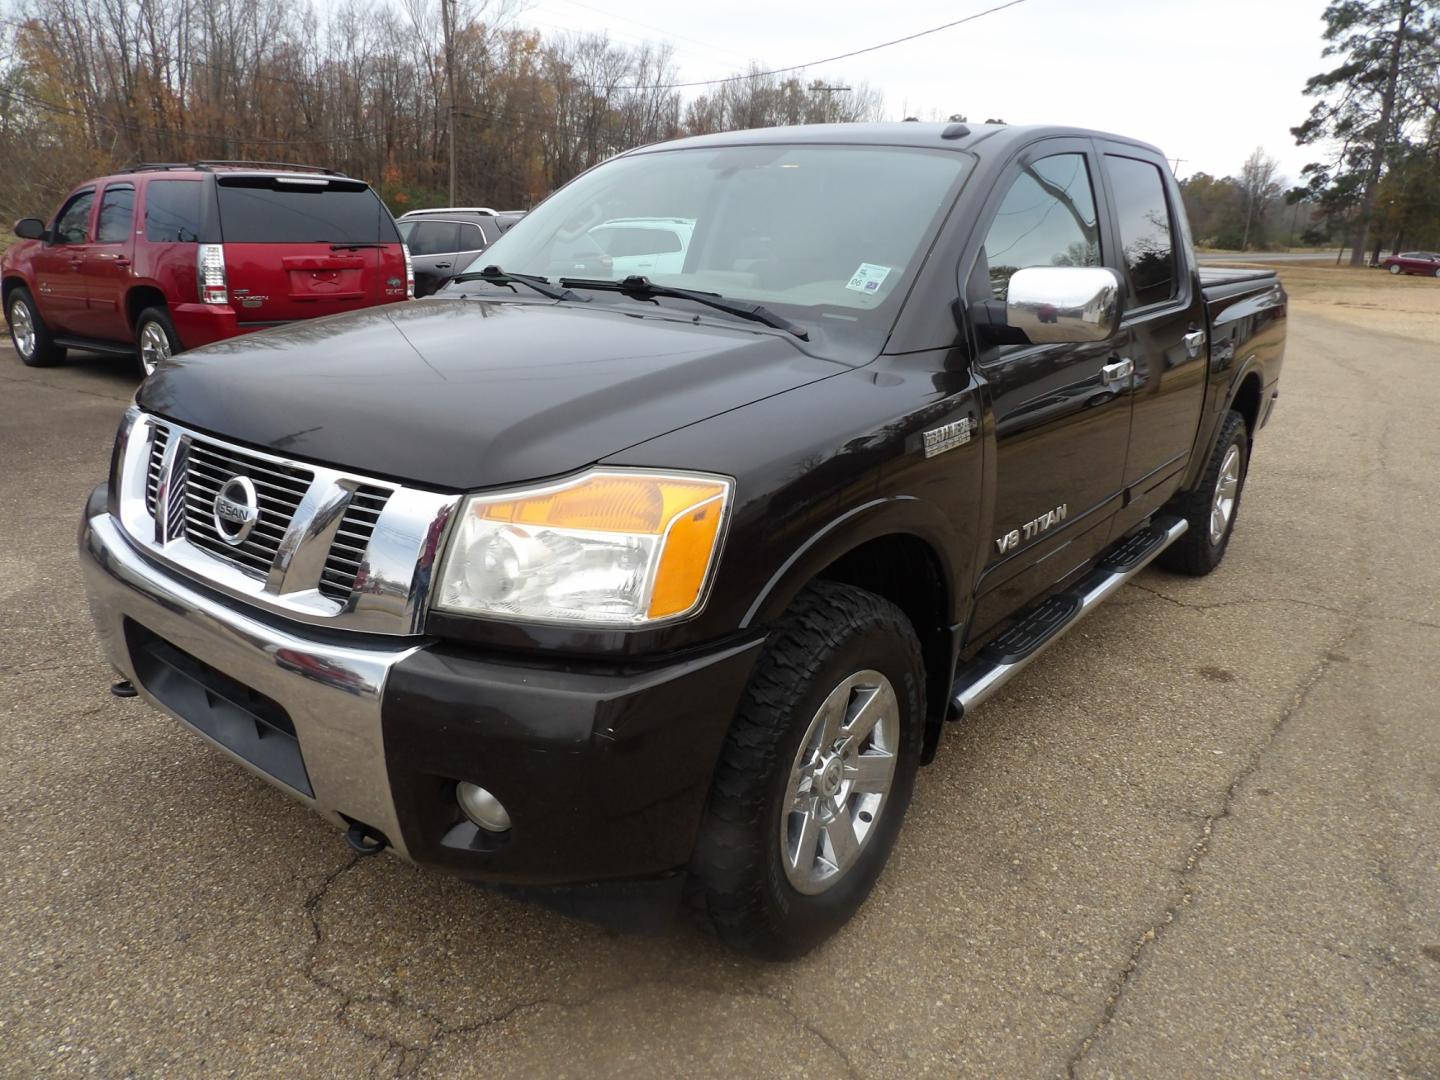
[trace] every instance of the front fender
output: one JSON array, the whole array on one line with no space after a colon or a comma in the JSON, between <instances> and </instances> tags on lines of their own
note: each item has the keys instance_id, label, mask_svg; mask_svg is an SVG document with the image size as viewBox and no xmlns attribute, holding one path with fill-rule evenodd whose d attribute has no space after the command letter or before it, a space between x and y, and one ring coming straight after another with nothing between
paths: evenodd
<instances>
[{"instance_id":1,"label":"front fender","mask_svg":"<svg viewBox=\"0 0 1440 1080\"><path fill-rule=\"evenodd\" d=\"M945 586L945 610L951 623L960 621L956 611L957 590L953 570L954 561L950 556L961 540L945 514L937 507L911 494L884 495L851 508L816 530L777 567L754 598L741 623L743 628L774 622L790 605L798 593L839 559L874 540L894 536L914 538L928 547Z\"/></svg>"}]
</instances>

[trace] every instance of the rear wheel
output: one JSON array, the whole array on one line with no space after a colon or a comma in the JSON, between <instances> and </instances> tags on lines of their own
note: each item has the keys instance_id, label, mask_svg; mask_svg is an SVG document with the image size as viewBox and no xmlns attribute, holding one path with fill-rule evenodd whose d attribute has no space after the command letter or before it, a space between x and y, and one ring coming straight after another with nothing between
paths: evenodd
<instances>
[{"instance_id":1,"label":"rear wheel","mask_svg":"<svg viewBox=\"0 0 1440 1080\"><path fill-rule=\"evenodd\" d=\"M820 943L850 919L866 899L896 840L913 788L924 733L924 668L918 639L906 616L888 601L853 586L819 581L800 595L766 648L722 750L692 866L690 900L709 926L730 946L773 959L796 957Z\"/></svg>"},{"instance_id":2,"label":"rear wheel","mask_svg":"<svg viewBox=\"0 0 1440 1080\"><path fill-rule=\"evenodd\" d=\"M13 345L23 364L34 367L48 366L63 359L66 354L65 348L56 344L36 307L32 295L23 287L17 287L11 296L6 313Z\"/></svg>"},{"instance_id":3,"label":"rear wheel","mask_svg":"<svg viewBox=\"0 0 1440 1080\"><path fill-rule=\"evenodd\" d=\"M142 378L153 374L158 365L180 351L180 344L168 312L162 308L146 308L136 321L136 339L137 355Z\"/></svg>"},{"instance_id":4,"label":"rear wheel","mask_svg":"<svg viewBox=\"0 0 1440 1080\"><path fill-rule=\"evenodd\" d=\"M1187 532L1156 559L1162 567L1194 576L1202 576L1212 571L1223 558L1235 526L1248 465L1248 434L1243 415L1233 410L1226 414L1216 443L1199 483L1194 490L1184 493L1178 500L1178 508L1189 524Z\"/></svg>"},{"instance_id":5,"label":"rear wheel","mask_svg":"<svg viewBox=\"0 0 1440 1080\"><path fill-rule=\"evenodd\" d=\"M1397 275L1401 273L1401 267L1397 264L1393 263L1388 267L1390 274Z\"/></svg>"}]
</instances>

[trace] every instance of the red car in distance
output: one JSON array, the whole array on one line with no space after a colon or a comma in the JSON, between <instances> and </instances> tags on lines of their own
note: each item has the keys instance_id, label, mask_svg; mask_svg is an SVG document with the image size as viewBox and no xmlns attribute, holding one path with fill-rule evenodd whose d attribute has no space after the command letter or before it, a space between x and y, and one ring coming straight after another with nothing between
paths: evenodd
<instances>
[{"instance_id":1,"label":"red car in distance","mask_svg":"<svg viewBox=\"0 0 1440 1080\"><path fill-rule=\"evenodd\" d=\"M217 162L141 165L78 185L49 222L27 217L13 226L20 242L8 248L0 265L0 297L17 354L30 367L56 363L70 347L137 356L143 374L176 352L267 327L406 299L414 294L409 258L390 212L367 183L328 170L270 163Z\"/></svg>"},{"instance_id":2,"label":"red car in distance","mask_svg":"<svg viewBox=\"0 0 1440 1080\"><path fill-rule=\"evenodd\" d=\"M1404 273L1440 277L1440 252L1411 251L1387 256L1378 265L1393 274Z\"/></svg>"}]
</instances>

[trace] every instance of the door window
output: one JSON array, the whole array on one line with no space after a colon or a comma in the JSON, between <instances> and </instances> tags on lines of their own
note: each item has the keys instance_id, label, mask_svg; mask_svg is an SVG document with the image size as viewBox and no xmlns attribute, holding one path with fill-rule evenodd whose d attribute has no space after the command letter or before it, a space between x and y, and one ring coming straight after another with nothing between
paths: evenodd
<instances>
[{"instance_id":1,"label":"door window","mask_svg":"<svg viewBox=\"0 0 1440 1080\"><path fill-rule=\"evenodd\" d=\"M85 243L89 237L89 223L94 200L94 191L86 191L77 195L66 205L57 219L54 229L54 242L58 244L72 244Z\"/></svg>"},{"instance_id":2,"label":"door window","mask_svg":"<svg viewBox=\"0 0 1440 1080\"><path fill-rule=\"evenodd\" d=\"M128 239L132 228L134 216L135 191L132 185L110 185L105 189L101 204L97 232L97 243L121 243Z\"/></svg>"},{"instance_id":3,"label":"door window","mask_svg":"<svg viewBox=\"0 0 1440 1080\"><path fill-rule=\"evenodd\" d=\"M201 226L201 197L203 185L199 181L159 180L150 180L146 188L145 203L145 219L146 239L150 242L175 242L198 243Z\"/></svg>"},{"instance_id":4,"label":"door window","mask_svg":"<svg viewBox=\"0 0 1440 1080\"><path fill-rule=\"evenodd\" d=\"M1171 219L1165 194L1164 182L1158 167L1150 162L1107 154L1107 166L1115 193L1116 213L1127 271L1138 307L1165 301L1176 295L1178 283Z\"/></svg>"},{"instance_id":5,"label":"door window","mask_svg":"<svg viewBox=\"0 0 1440 1080\"><path fill-rule=\"evenodd\" d=\"M454 222L422 221L402 223L402 233L412 256L421 257L451 253L461 250L458 246L459 226ZM408 232L404 229L410 225Z\"/></svg>"},{"instance_id":6,"label":"door window","mask_svg":"<svg viewBox=\"0 0 1440 1080\"><path fill-rule=\"evenodd\" d=\"M1098 266L1101 262L1099 230L1093 190L1084 154L1066 153L1046 157L1025 165L1009 190L988 231L981 258L988 260L988 278L992 297L1003 302L1007 295L1009 278L1019 269L1041 266Z\"/></svg>"}]
</instances>

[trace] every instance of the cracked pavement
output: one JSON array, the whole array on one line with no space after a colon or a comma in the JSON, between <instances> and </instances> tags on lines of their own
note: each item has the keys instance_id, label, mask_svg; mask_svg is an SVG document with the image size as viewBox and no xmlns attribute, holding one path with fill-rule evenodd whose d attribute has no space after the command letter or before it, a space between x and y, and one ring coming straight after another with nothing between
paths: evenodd
<instances>
[{"instance_id":1,"label":"cracked pavement","mask_svg":"<svg viewBox=\"0 0 1440 1080\"><path fill-rule=\"evenodd\" d=\"M1201 581L1148 570L943 741L936 765L923 771L898 851L856 923L810 957L783 967L742 960L686 928L649 936L618 934L387 859L355 859L338 833L138 701L115 700L89 623L71 544L83 496L104 473L115 423L134 386L116 361L82 357L35 372L0 353L0 802L7 827L0 843L0 1072L8 1075L485 1076L1440 1076L1440 712L1429 682L1440 658L1440 570L1426 526L1440 493L1440 393L1434 341L1379 334L1296 311L1278 415L1259 440L1234 542L1221 570Z\"/></svg>"}]
</instances>

